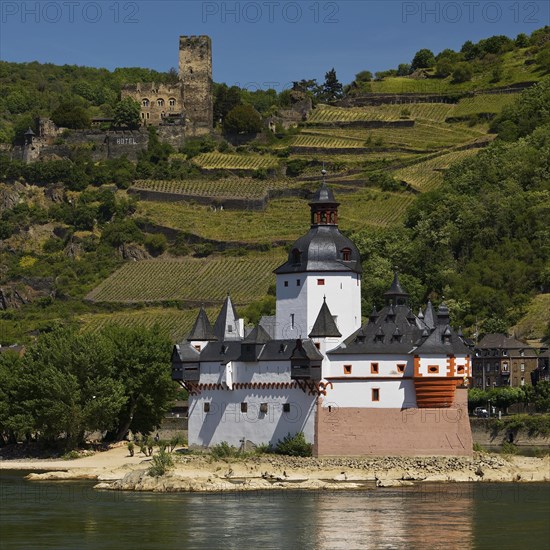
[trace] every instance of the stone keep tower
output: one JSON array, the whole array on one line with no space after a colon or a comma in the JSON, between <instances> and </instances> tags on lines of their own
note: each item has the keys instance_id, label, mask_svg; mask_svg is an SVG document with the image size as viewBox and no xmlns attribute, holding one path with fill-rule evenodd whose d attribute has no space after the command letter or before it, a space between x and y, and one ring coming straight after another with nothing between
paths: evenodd
<instances>
[{"instance_id":1,"label":"stone keep tower","mask_svg":"<svg viewBox=\"0 0 550 550\"><path fill-rule=\"evenodd\" d=\"M179 77L183 84L183 93L186 116L192 126L191 133L198 135L210 133L213 126L213 112L212 95L213 91L212 70L212 47L210 37L205 35L199 36L180 36L179 55Z\"/></svg>"}]
</instances>

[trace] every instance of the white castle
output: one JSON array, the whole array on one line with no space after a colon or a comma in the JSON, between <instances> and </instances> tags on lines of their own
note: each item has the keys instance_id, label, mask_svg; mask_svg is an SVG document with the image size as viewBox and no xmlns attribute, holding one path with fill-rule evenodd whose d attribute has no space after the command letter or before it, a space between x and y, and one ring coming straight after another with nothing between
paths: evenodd
<instances>
[{"instance_id":1,"label":"white castle","mask_svg":"<svg viewBox=\"0 0 550 550\"><path fill-rule=\"evenodd\" d=\"M324 181L311 201L311 229L294 243L287 261L276 270L276 316L263 318L248 334L228 295L213 328L202 308L188 338L174 347L172 377L189 391L189 445L206 447L224 442L239 447L247 443L275 445L286 436L302 432L313 447L315 456L351 455L471 455L472 441L466 405L467 383L471 375L470 352L461 335L450 328L448 308L443 303L436 312L430 303L415 316L396 273L392 286L385 294L386 306L379 311L373 310L363 325L361 313L361 256L352 241L340 233L338 226L338 202Z\"/></svg>"}]
</instances>

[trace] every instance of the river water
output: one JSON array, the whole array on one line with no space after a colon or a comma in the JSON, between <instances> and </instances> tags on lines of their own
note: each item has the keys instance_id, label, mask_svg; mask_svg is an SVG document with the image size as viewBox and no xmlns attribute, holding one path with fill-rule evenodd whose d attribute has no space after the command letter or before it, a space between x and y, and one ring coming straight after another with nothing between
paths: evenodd
<instances>
[{"instance_id":1,"label":"river water","mask_svg":"<svg viewBox=\"0 0 550 550\"><path fill-rule=\"evenodd\" d=\"M550 484L423 484L412 487L376 489L358 492L294 491L218 494L180 493L165 494L93 491L93 482L26 482L23 473L2 471L0 475L0 548L5 549L155 549L298 549L335 550L371 549L444 550L465 549L500 550L511 549L550 550Z\"/></svg>"}]
</instances>

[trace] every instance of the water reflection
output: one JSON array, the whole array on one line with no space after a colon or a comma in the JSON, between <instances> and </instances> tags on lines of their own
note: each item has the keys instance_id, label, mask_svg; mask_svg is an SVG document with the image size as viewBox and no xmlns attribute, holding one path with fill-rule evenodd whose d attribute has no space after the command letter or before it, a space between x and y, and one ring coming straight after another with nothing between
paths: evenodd
<instances>
[{"instance_id":1,"label":"water reflection","mask_svg":"<svg viewBox=\"0 0 550 550\"><path fill-rule=\"evenodd\" d=\"M550 493L548 484L437 484L356 492L298 491L208 494L175 494L96 492L89 483L33 483L24 481L20 474L0 472L0 548L80 549L114 548L121 550L140 548L163 549L204 549L223 548L229 550L266 549L313 550L363 549L452 550L471 549L550 548Z\"/></svg>"},{"instance_id":2,"label":"water reflection","mask_svg":"<svg viewBox=\"0 0 550 550\"><path fill-rule=\"evenodd\" d=\"M398 489L380 489L367 493L332 494L316 503L317 523L315 548L322 550L355 549L382 549L471 548L473 536L473 495L469 487L456 485L420 485Z\"/></svg>"}]
</instances>

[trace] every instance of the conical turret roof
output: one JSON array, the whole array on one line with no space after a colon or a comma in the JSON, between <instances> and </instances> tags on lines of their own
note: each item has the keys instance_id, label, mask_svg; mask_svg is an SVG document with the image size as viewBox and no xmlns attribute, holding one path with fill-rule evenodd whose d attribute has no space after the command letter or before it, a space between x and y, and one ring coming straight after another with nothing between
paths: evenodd
<instances>
[{"instance_id":1,"label":"conical turret roof","mask_svg":"<svg viewBox=\"0 0 550 550\"><path fill-rule=\"evenodd\" d=\"M222 341L227 340L237 340L241 338L238 323L239 318L229 295L228 295L216 320L214 326L213 331L218 340Z\"/></svg>"},{"instance_id":2,"label":"conical turret roof","mask_svg":"<svg viewBox=\"0 0 550 550\"><path fill-rule=\"evenodd\" d=\"M309 335L310 338L336 337L340 337L342 336L338 329L333 317L326 302L326 298L324 300L319 313L311 331Z\"/></svg>"},{"instance_id":3,"label":"conical turret roof","mask_svg":"<svg viewBox=\"0 0 550 550\"><path fill-rule=\"evenodd\" d=\"M188 341L209 341L216 340L216 337L213 332L212 327L209 320L205 310L201 307L194 324L192 329L187 338Z\"/></svg>"}]
</instances>

